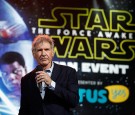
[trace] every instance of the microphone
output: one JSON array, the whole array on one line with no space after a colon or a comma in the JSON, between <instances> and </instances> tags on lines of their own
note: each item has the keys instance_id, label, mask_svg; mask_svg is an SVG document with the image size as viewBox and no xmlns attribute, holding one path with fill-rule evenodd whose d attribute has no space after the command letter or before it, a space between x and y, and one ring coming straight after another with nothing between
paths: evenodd
<instances>
[{"instance_id":1,"label":"microphone","mask_svg":"<svg viewBox=\"0 0 135 115\"><path fill-rule=\"evenodd\" d=\"M39 64L36 68L36 71L43 71L43 67L40 65ZM41 94L42 92L42 82L38 83L38 87Z\"/></svg>"}]
</instances>

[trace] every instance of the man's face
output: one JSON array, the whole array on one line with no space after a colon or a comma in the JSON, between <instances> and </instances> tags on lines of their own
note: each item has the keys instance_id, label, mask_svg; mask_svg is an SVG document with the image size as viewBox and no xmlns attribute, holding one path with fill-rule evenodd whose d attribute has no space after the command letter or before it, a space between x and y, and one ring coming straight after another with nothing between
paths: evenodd
<instances>
[{"instance_id":1,"label":"man's face","mask_svg":"<svg viewBox=\"0 0 135 115\"><path fill-rule=\"evenodd\" d=\"M20 87L21 79L26 73L25 68L22 66L16 61L11 64L7 64L1 65L2 79L2 80L4 84L7 88L9 91L16 91L20 90Z\"/></svg>"},{"instance_id":2,"label":"man's face","mask_svg":"<svg viewBox=\"0 0 135 115\"><path fill-rule=\"evenodd\" d=\"M39 65L41 65L46 69L51 67L52 57L53 59L54 54L53 49L52 49L50 44L47 42L42 42L44 43L40 43L36 45L36 50L34 54L33 54Z\"/></svg>"}]
</instances>

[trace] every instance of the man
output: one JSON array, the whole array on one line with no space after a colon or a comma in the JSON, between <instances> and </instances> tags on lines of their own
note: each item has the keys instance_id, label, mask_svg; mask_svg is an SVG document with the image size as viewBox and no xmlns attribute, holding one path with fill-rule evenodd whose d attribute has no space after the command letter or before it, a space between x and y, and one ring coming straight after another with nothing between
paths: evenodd
<instances>
[{"instance_id":1,"label":"man","mask_svg":"<svg viewBox=\"0 0 135 115\"><path fill-rule=\"evenodd\" d=\"M18 52L14 52L10 51L12 52L7 52L2 55L0 61L0 65L1 77L3 86L2 91L3 95L5 95L9 100L11 104L12 102L12 106L16 108L15 112L16 111L18 111L20 104L20 90L21 78L26 74L26 70L25 63L23 56L19 53ZM5 105L6 108L7 106L7 110L5 107L5 111L4 113L1 113L4 115L5 112L6 115L13 114L13 113L8 112L8 109L11 108L7 105ZM1 101L0 105L4 104L8 101L6 100L2 100L6 98L2 97L1 96ZM3 110L1 107L0 111ZM7 112L9 114L6 114L6 113ZM2 106L4 107L4 105Z\"/></svg>"},{"instance_id":2,"label":"man","mask_svg":"<svg viewBox=\"0 0 135 115\"><path fill-rule=\"evenodd\" d=\"M78 103L79 99L78 92L78 84L76 70L70 67L59 65L55 63L52 61L54 54L54 43L50 36L46 35L38 35L34 40L32 44L32 52L34 57L39 65L43 68L43 71L37 68L36 68L32 71L22 78L21 85L21 103L19 113L19 115L69 115L70 113L70 108L76 107ZM40 94L39 85L42 83L43 88L41 92ZM49 73L45 72L45 70L49 70L50 72Z\"/></svg>"}]
</instances>

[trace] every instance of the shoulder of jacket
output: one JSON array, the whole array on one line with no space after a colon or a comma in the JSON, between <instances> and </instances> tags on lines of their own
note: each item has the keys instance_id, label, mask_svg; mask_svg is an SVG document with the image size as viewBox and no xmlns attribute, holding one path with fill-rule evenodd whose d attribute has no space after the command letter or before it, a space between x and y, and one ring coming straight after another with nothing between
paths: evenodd
<instances>
[{"instance_id":1,"label":"shoulder of jacket","mask_svg":"<svg viewBox=\"0 0 135 115\"><path fill-rule=\"evenodd\" d=\"M75 69L71 67L66 65L63 65L55 63L53 64L55 65L62 69L72 70L76 70Z\"/></svg>"},{"instance_id":2,"label":"shoulder of jacket","mask_svg":"<svg viewBox=\"0 0 135 115\"><path fill-rule=\"evenodd\" d=\"M22 76L22 80L28 79L32 78L29 76L33 76L35 73L35 69L34 69L28 73L23 77Z\"/></svg>"}]
</instances>

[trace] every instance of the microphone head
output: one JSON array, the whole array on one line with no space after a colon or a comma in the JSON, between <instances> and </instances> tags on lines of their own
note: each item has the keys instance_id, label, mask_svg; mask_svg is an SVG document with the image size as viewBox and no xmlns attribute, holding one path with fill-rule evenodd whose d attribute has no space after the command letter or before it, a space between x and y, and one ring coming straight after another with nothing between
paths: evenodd
<instances>
[{"instance_id":1,"label":"microphone head","mask_svg":"<svg viewBox=\"0 0 135 115\"><path fill-rule=\"evenodd\" d=\"M39 64L36 68L36 71L43 71L43 67L40 65Z\"/></svg>"},{"instance_id":2,"label":"microphone head","mask_svg":"<svg viewBox=\"0 0 135 115\"><path fill-rule=\"evenodd\" d=\"M40 65L39 64L36 68L36 71L43 71L43 67ZM40 83L38 83L38 85L40 93L42 93L42 82Z\"/></svg>"}]
</instances>

